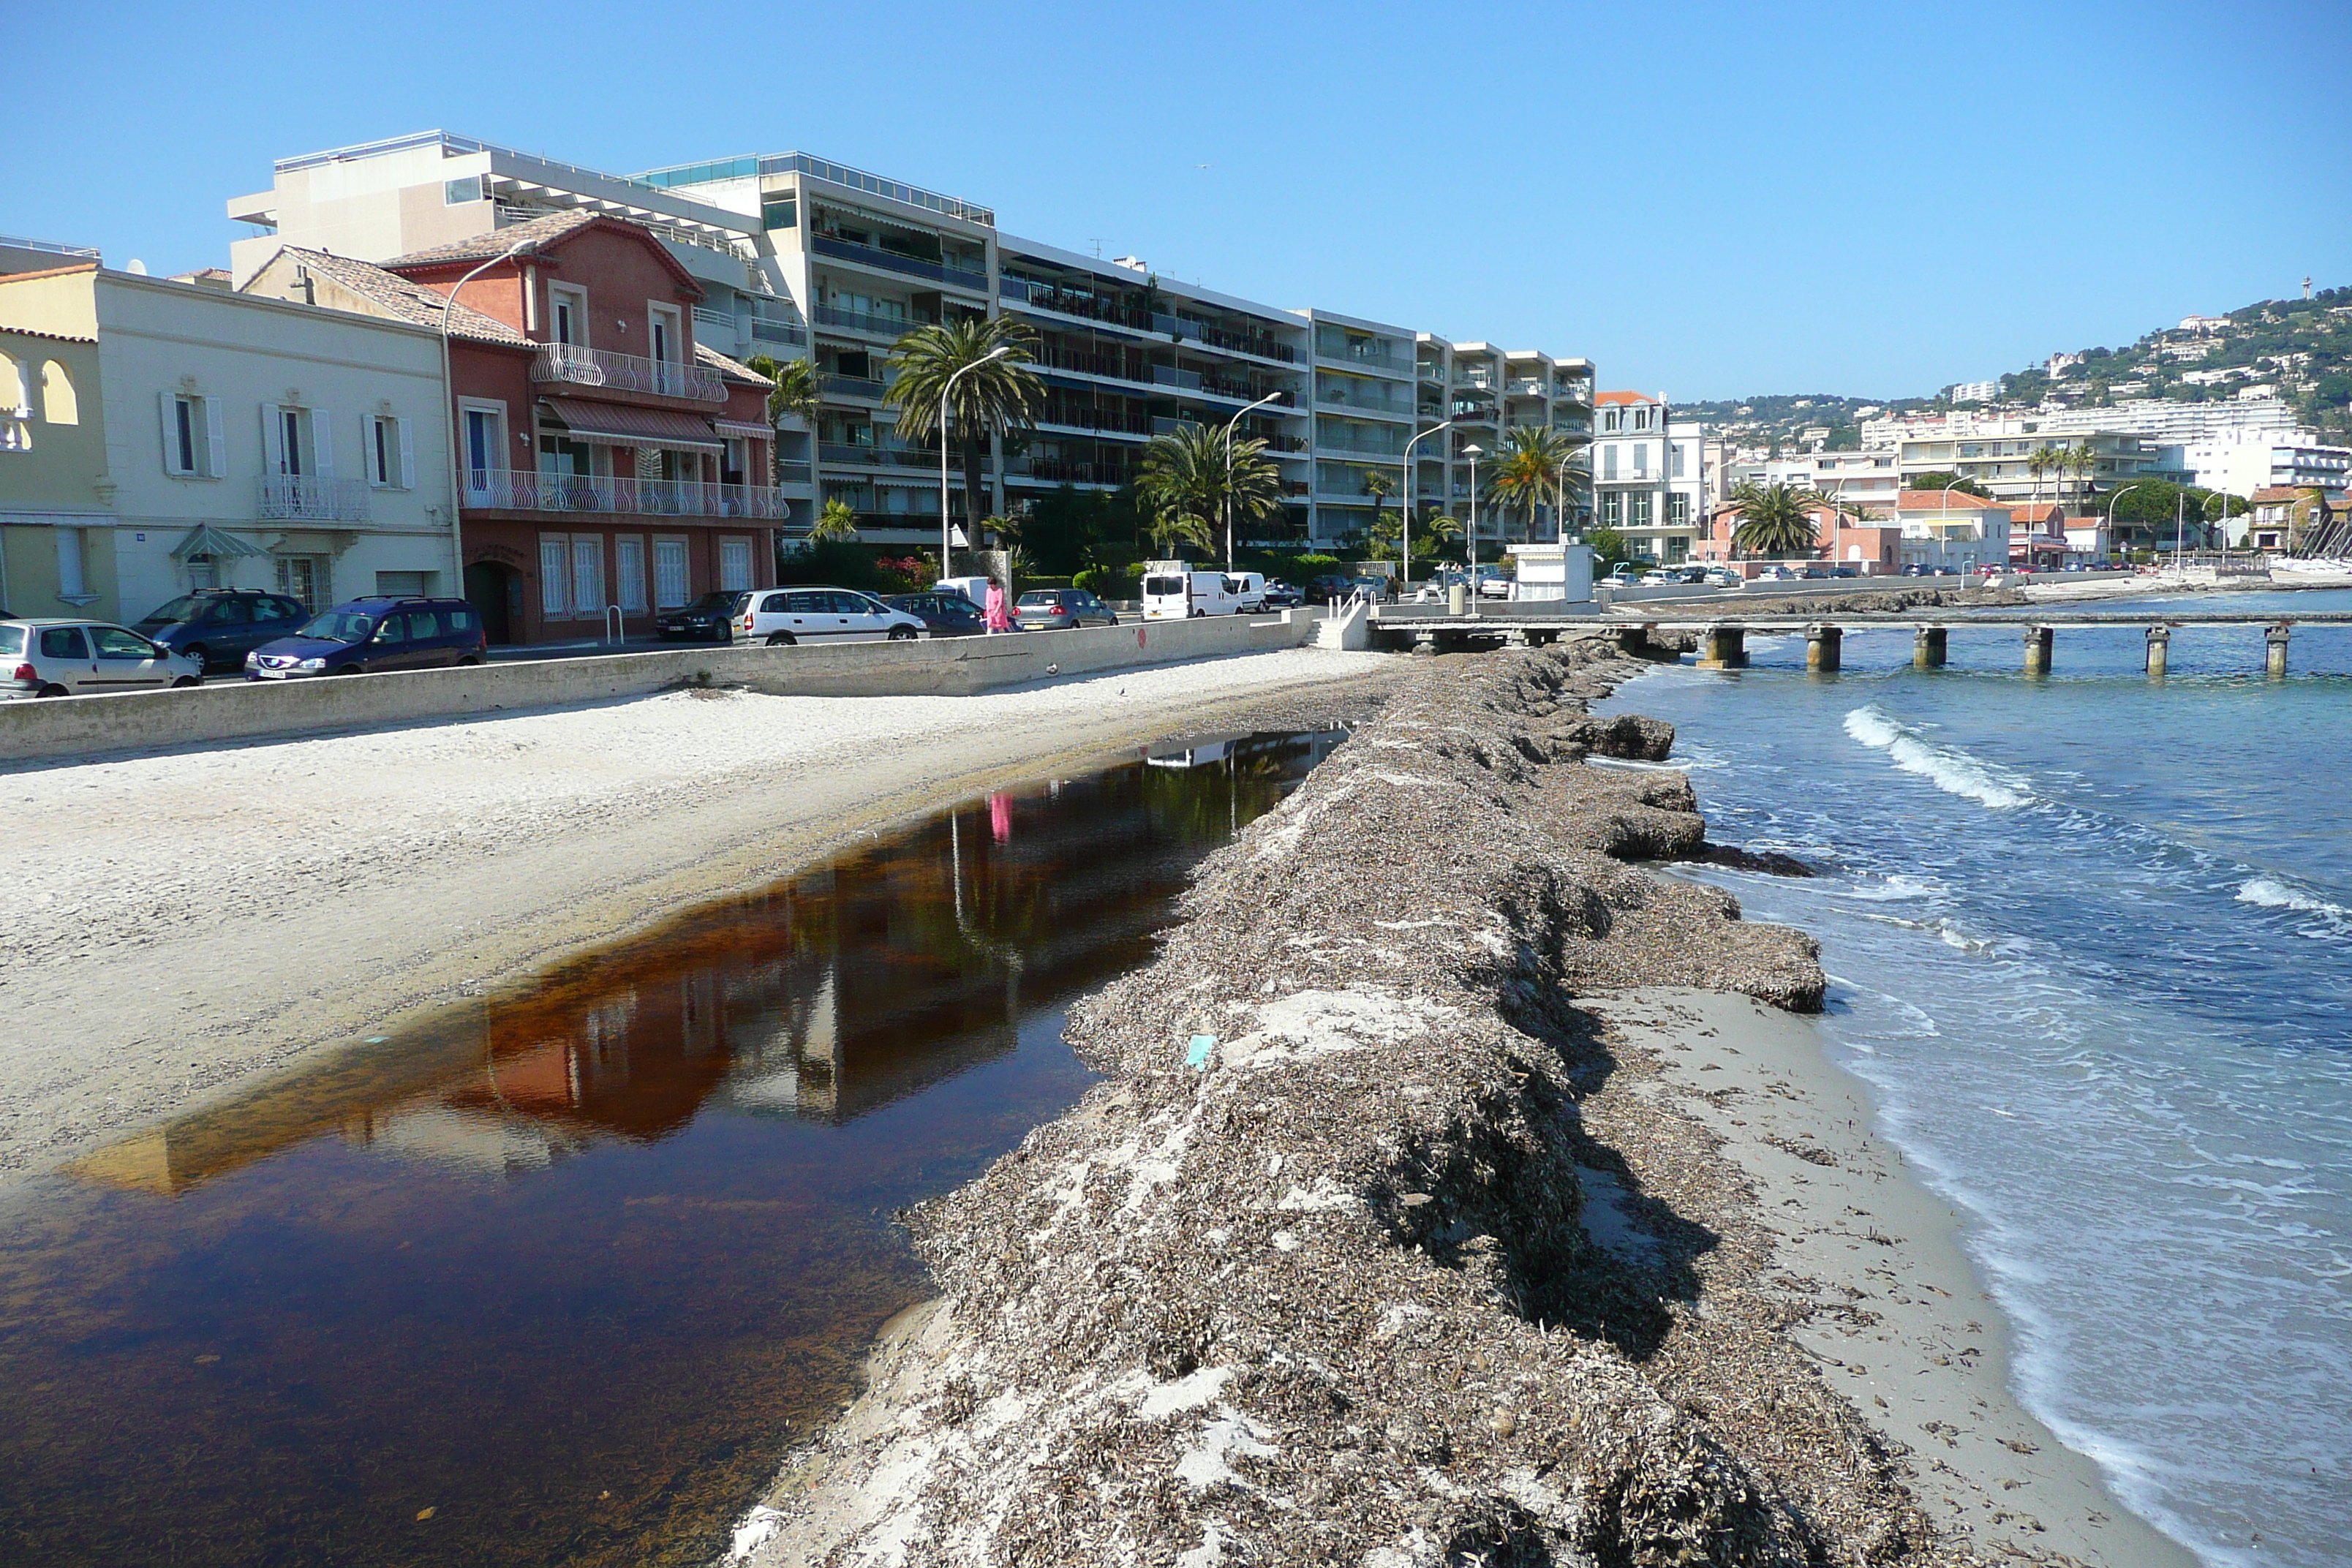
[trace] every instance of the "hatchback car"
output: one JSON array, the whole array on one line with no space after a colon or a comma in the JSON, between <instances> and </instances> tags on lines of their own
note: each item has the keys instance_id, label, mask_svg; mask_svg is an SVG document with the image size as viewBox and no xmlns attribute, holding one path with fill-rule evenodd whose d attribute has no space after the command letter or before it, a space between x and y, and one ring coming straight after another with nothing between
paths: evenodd
<instances>
[{"instance_id":1,"label":"hatchback car","mask_svg":"<svg viewBox=\"0 0 2352 1568\"><path fill-rule=\"evenodd\" d=\"M102 694L197 686L204 671L198 663L118 624L78 620L31 619L0 622L0 670L8 672L0 695L7 699Z\"/></svg>"},{"instance_id":2,"label":"hatchback car","mask_svg":"<svg viewBox=\"0 0 2352 1568\"><path fill-rule=\"evenodd\" d=\"M268 643L247 657L246 670L249 679L281 679L326 675L351 675L482 664L486 654L486 635L478 612L466 600L379 596L351 600L314 617L295 635Z\"/></svg>"},{"instance_id":3,"label":"hatchback car","mask_svg":"<svg viewBox=\"0 0 2352 1568\"><path fill-rule=\"evenodd\" d=\"M726 643L732 640L734 625L741 613L741 603L749 595L742 590L713 590L687 605L660 612L656 618L656 630L660 641L690 640Z\"/></svg>"},{"instance_id":4,"label":"hatchback car","mask_svg":"<svg viewBox=\"0 0 2352 1568\"><path fill-rule=\"evenodd\" d=\"M1032 590L1022 595L1015 607L1015 622L1022 630L1071 629L1089 626L1117 626L1118 616L1091 592L1075 589Z\"/></svg>"},{"instance_id":5,"label":"hatchback car","mask_svg":"<svg viewBox=\"0 0 2352 1568\"><path fill-rule=\"evenodd\" d=\"M873 595L846 589L808 586L752 591L746 595L735 624L739 636L771 647L887 640L911 640L921 636L926 627L920 617L895 608Z\"/></svg>"},{"instance_id":6,"label":"hatchback car","mask_svg":"<svg viewBox=\"0 0 2352 1568\"><path fill-rule=\"evenodd\" d=\"M986 631L985 616L980 607L960 592L935 591L889 596L884 602L891 608L918 617L932 637L982 635Z\"/></svg>"},{"instance_id":7,"label":"hatchback car","mask_svg":"<svg viewBox=\"0 0 2352 1568\"><path fill-rule=\"evenodd\" d=\"M1355 595L1356 589L1353 578L1337 574L1321 574L1309 579L1305 596L1308 602L1326 604L1342 603Z\"/></svg>"},{"instance_id":8,"label":"hatchback car","mask_svg":"<svg viewBox=\"0 0 2352 1568\"><path fill-rule=\"evenodd\" d=\"M299 601L288 595L254 590L201 590L167 602L137 623L134 629L162 646L187 656L207 670L233 671L242 668L247 655L265 644L297 633L310 615Z\"/></svg>"}]
</instances>

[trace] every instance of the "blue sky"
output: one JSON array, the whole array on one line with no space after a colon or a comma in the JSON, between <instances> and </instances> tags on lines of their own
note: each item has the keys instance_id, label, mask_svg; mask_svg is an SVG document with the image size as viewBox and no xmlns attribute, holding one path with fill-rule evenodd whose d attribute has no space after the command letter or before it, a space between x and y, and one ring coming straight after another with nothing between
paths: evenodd
<instances>
[{"instance_id":1,"label":"blue sky","mask_svg":"<svg viewBox=\"0 0 2352 1568\"><path fill-rule=\"evenodd\" d=\"M1604 385L1664 391L1679 400L1790 391L1905 396L2260 299L2352 280L2352 5L2173 4L1414 5L1380 4L998 5L413 5L373 9L0 2L12 130L0 170L0 232L101 247L110 265L140 257L157 273L226 263L226 198L268 186L273 158L436 126L614 173L738 153L800 149L992 205L1007 231L1150 264L1240 295L1596 359Z\"/></svg>"}]
</instances>

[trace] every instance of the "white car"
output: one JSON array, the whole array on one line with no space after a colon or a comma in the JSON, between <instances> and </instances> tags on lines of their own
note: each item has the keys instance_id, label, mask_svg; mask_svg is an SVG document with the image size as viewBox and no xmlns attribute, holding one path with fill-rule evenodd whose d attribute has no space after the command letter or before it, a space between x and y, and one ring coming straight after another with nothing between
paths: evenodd
<instances>
[{"instance_id":1,"label":"white car","mask_svg":"<svg viewBox=\"0 0 2352 1568\"><path fill-rule=\"evenodd\" d=\"M925 624L919 617L894 608L870 595L841 588L805 586L751 591L734 622L738 637L772 646L814 645L888 640L911 640L924 635Z\"/></svg>"},{"instance_id":2,"label":"white car","mask_svg":"<svg viewBox=\"0 0 2352 1568\"><path fill-rule=\"evenodd\" d=\"M1706 584L1716 587L1731 588L1742 587L1745 580L1739 574L1726 567L1714 567L1707 570L1704 578Z\"/></svg>"},{"instance_id":3,"label":"white car","mask_svg":"<svg viewBox=\"0 0 2352 1568\"><path fill-rule=\"evenodd\" d=\"M1654 568L1643 573L1640 580L1641 585L1672 585L1678 580L1673 572L1664 568Z\"/></svg>"},{"instance_id":4,"label":"white car","mask_svg":"<svg viewBox=\"0 0 2352 1568\"><path fill-rule=\"evenodd\" d=\"M123 626L110 623L66 619L31 619L0 622L0 668L9 678L0 683L0 696L8 699L102 694L199 686L203 670L195 660L172 651Z\"/></svg>"}]
</instances>

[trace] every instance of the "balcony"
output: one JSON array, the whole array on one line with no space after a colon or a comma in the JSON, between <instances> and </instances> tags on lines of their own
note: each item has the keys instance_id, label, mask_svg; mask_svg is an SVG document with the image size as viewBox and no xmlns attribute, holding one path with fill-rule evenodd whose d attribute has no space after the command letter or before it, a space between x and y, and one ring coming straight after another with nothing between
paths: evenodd
<instances>
[{"instance_id":1,"label":"balcony","mask_svg":"<svg viewBox=\"0 0 2352 1568\"><path fill-rule=\"evenodd\" d=\"M1368 348L1359 348L1340 342L1318 341L1316 345L1316 355L1320 360L1336 364L1401 374L1412 374L1414 368L1413 363L1401 356Z\"/></svg>"},{"instance_id":2,"label":"balcony","mask_svg":"<svg viewBox=\"0 0 2352 1568\"><path fill-rule=\"evenodd\" d=\"M466 506L474 509L629 516L776 521L789 516L788 503L773 488L686 480L640 479L604 476L560 475L503 470L471 470L467 477Z\"/></svg>"},{"instance_id":3,"label":"balcony","mask_svg":"<svg viewBox=\"0 0 2352 1568\"><path fill-rule=\"evenodd\" d=\"M782 484L806 485L814 482L813 465L805 461L784 459L776 464L777 480Z\"/></svg>"},{"instance_id":4,"label":"balcony","mask_svg":"<svg viewBox=\"0 0 2352 1568\"><path fill-rule=\"evenodd\" d=\"M870 313L819 304L811 311L817 325L888 338L894 341L915 329L930 323L910 318Z\"/></svg>"},{"instance_id":5,"label":"balcony","mask_svg":"<svg viewBox=\"0 0 2352 1568\"><path fill-rule=\"evenodd\" d=\"M265 521L365 521L368 515L368 488L364 480L353 479L328 479L296 476L266 476L260 480L256 517Z\"/></svg>"},{"instance_id":6,"label":"balcony","mask_svg":"<svg viewBox=\"0 0 2352 1568\"><path fill-rule=\"evenodd\" d=\"M795 346L803 345L808 342L805 328L795 323L758 319L751 322L751 335L756 342Z\"/></svg>"},{"instance_id":7,"label":"balcony","mask_svg":"<svg viewBox=\"0 0 2352 1568\"><path fill-rule=\"evenodd\" d=\"M887 386L882 380L828 373L820 377L821 389L827 394L878 401L884 398Z\"/></svg>"},{"instance_id":8,"label":"balcony","mask_svg":"<svg viewBox=\"0 0 2352 1568\"><path fill-rule=\"evenodd\" d=\"M940 465L940 454L933 450L882 446L868 446L842 443L823 443L820 447L820 458L824 464L926 469L936 472ZM950 458L950 471L959 475L964 471L965 457L960 448ZM992 460L983 457L984 472Z\"/></svg>"},{"instance_id":9,"label":"balcony","mask_svg":"<svg viewBox=\"0 0 2352 1568\"><path fill-rule=\"evenodd\" d=\"M1125 410L1068 404L1047 406L1036 415L1037 425L1142 437L1159 433L1156 427L1163 424L1171 429L1184 422L1155 419L1146 415L1130 413Z\"/></svg>"},{"instance_id":10,"label":"balcony","mask_svg":"<svg viewBox=\"0 0 2352 1568\"><path fill-rule=\"evenodd\" d=\"M729 395L717 371L698 364L684 364L567 344L541 344L532 365L531 379L536 383L555 383L723 404Z\"/></svg>"},{"instance_id":11,"label":"balcony","mask_svg":"<svg viewBox=\"0 0 2352 1568\"><path fill-rule=\"evenodd\" d=\"M732 313L698 306L693 309L693 318L698 333L707 331L715 335L719 341L732 342L738 335L740 329L738 320Z\"/></svg>"},{"instance_id":12,"label":"balcony","mask_svg":"<svg viewBox=\"0 0 2352 1568\"><path fill-rule=\"evenodd\" d=\"M990 288L985 271L975 271L821 235L814 235L811 243L816 254L908 276L929 279L985 295Z\"/></svg>"},{"instance_id":13,"label":"balcony","mask_svg":"<svg viewBox=\"0 0 2352 1568\"><path fill-rule=\"evenodd\" d=\"M1361 410L1401 417L1409 417L1414 411L1405 399L1372 398L1359 391L1343 386L1325 385L1318 389L1317 402L1321 405Z\"/></svg>"},{"instance_id":14,"label":"balcony","mask_svg":"<svg viewBox=\"0 0 2352 1568\"><path fill-rule=\"evenodd\" d=\"M1034 483L1120 486L1133 475L1130 465L1038 457L1014 460L1008 464L1007 479L1013 480L1027 479Z\"/></svg>"}]
</instances>

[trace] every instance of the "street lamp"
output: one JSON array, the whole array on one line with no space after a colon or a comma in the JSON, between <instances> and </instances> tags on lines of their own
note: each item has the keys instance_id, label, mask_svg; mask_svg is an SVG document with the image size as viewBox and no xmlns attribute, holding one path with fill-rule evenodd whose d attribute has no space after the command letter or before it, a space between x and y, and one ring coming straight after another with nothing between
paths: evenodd
<instances>
[{"instance_id":1,"label":"street lamp","mask_svg":"<svg viewBox=\"0 0 2352 1568\"><path fill-rule=\"evenodd\" d=\"M1227 467L1223 500L1226 551L1226 570L1229 574L1234 569L1234 544L1231 493L1233 479L1233 441L1234 430L1240 419L1260 407L1280 401L1287 394L1278 390L1243 408L1228 421L1224 434L1224 447Z\"/></svg>"},{"instance_id":2,"label":"street lamp","mask_svg":"<svg viewBox=\"0 0 2352 1568\"><path fill-rule=\"evenodd\" d=\"M1463 454L1470 462L1470 518L1468 533L1469 605L1471 616L1475 618L1478 613L1479 582L1476 575L1476 530L1478 522L1478 500L1477 464L1484 452L1479 446L1473 444L1463 448Z\"/></svg>"},{"instance_id":3,"label":"street lamp","mask_svg":"<svg viewBox=\"0 0 2352 1568\"><path fill-rule=\"evenodd\" d=\"M942 516L941 580L951 577L951 521L949 499L949 456L950 440L948 411L950 395L956 381L965 374L1013 352L1013 344L999 347L982 358L952 373L943 385L940 404L939 432L941 447L940 497Z\"/></svg>"},{"instance_id":4,"label":"street lamp","mask_svg":"<svg viewBox=\"0 0 2352 1568\"><path fill-rule=\"evenodd\" d=\"M523 239L465 274L444 299L440 327L440 355L445 394L448 405L451 534L457 597L465 595L465 574L461 516L465 489L457 402L453 384L451 337L451 317L461 289L484 271L536 247L534 240ZM501 447L501 461L511 461Z\"/></svg>"},{"instance_id":5,"label":"street lamp","mask_svg":"<svg viewBox=\"0 0 2352 1568\"><path fill-rule=\"evenodd\" d=\"M2156 481L2143 479L2122 487L2111 494L2106 518L2108 538L2113 541L2113 517L2116 506L2122 497L2134 489Z\"/></svg>"},{"instance_id":6,"label":"street lamp","mask_svg":"<svg viewBox=\"0 0 2352 1568\"><path fill-rule=\"evenodd\" d=\"M1449 418L1410 437L1402 453L1404 465L1403 493L1401 498L1401 556L1399 583L1401 591L1410 581L1410 511L1417 488L1412 458L1412 448L1424 437L1450 428L1455 421Z\"/></svg>"}]
</instances>

